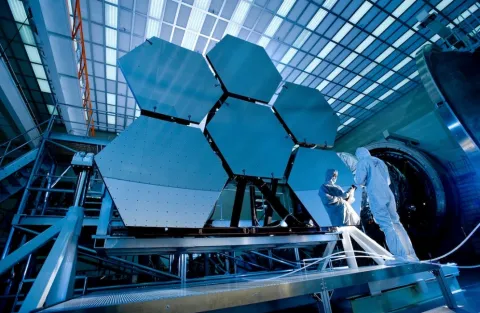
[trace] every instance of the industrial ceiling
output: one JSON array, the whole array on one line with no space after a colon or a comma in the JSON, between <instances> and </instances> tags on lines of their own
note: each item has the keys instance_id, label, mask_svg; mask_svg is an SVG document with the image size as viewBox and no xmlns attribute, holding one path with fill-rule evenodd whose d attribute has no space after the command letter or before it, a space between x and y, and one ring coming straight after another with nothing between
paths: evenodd
<instances>
[{"instance_id":1,"label":"industrial ceiling","mask_svg":"<svg viewBox=\"0 0 480 313\"><path fill-rule=\"evenodd\" d=\"M439 20L462 36L479 29L480 5L476 0L433 0L429 1L399 0L319 0L315 1L297 0L131 0L81 0L81 8L91 89L93 109L98 109L94 117L97 129L113 132L120 132L141 114L118 66L116 60L151 37L155 36L205 55L213 46L228 33L264 47L285 81L316 88L323 93L326 99L341 119L338 136L342 136L420 84L414 58L416 51L426 43L436 43L445 49L449 48L440 37L427 29L419 27L416 17L422 11L437 12ZM10 5L19 0L8 0ZM24 75L23 71L18 70L18 75ZM269 104L276 100L274 95Z\"/></svg>"}]
</instances>

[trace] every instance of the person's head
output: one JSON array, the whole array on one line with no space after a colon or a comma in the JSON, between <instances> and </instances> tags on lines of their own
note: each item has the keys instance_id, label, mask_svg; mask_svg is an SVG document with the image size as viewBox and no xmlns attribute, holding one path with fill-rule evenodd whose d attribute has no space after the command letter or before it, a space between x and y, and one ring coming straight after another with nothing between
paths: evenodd
<instances>
[{"instance_id":1,"label":"person's head","mask_svg":"<svg viewBox=\"0 0 480 313\"><path fill-rule=\"evenodd\" d=\"M326 177L325 178L326 182L336 183L338 176L338 171L334 169L328 169L326 173Z\"/></svg>"},{"instance_id":2,"label":"person's head","mask_svg":"<svg viewBox=\"0 0 480 313\"><path fill-rule=\"evenodd\" d=\"M357 148L355 155L359 160L363 158L370 157L371 155L367 148L362 147Z\"/></svg>"}]
</instances>

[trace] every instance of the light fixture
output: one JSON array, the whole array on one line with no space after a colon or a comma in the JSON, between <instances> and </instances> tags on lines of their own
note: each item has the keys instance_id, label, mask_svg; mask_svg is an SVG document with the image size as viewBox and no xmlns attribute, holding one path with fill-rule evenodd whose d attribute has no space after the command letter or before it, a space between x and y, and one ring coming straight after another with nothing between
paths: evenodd
<instances>
[{"instance_id":1,"label":"light fixture","mask_svg":"<svg viewBox=\"0 0 480 313\"><path fill-rule=\"evenodd\" d=\"M321 60L317 58L314 58L306 68L305 70L307 73L311 73L321 62Z\"/></svg>"},{"instance_id":2,"label":"light fixture","mask_svg":"<svg viewBox=\"0 0 480 313\"><path fill-rule=\"evenodd\" d=\"M282 4L278 10L277 9L277 14L283 17L286 17L295 3L297 1L295 0L284 0L282 3Z\"/></svg>"},{"instance_id":3,"label":"light fixture","mask_svg":"<svg viewBox=\"0 0 480 313\"><path fill-rule=\"evenodd\" d=\"M331 81L337 77L343 70L343 69L338 67L336 68L327 76L327 80L330 80Z\"/></svg>"},{"instance_id":4,"label":"light fixture","mask_svg":"<svg viewBox=\"0 0 480 313\"><path fill-rule=\"evenodd\" d=\"M118 10L117 6L111 5L107 3L105 5L105 25L113 28L117 28L117 22Z\"/></svg>"},{"instance_id":5,"label":"light fixture","mask_svg":"<svg viewBox=\"0 0 480 313\"><path fill-rule=\"evenodd\" d=\"M116 65L117 57L117 52L115 49L109 48L107 46L106 51L106 64L112 65Z\"/></svg>"},{"instance_id":6,"label":"light fixture","mask_svg":"<svg viewBox=\"0 0 480 313\"><path fill-rule=\"evenodd\" d=\"M393 90L397 90L404 86L404 85L410 81L408 80L410 79L406 78L399 83L393 87Z\"/></svg>"},{"instance_id":7,"label":"light fixture","mask_svg":"<svg viewBox=\"0 0 480 313\"><path fill-rule=\"evenodd\" d=\"M307 41L311 34L311 32L305 29L301 32L301 33L297 38L293 44L294 47L299 48Z\"/></svg>"},{"instance_id":8,"label":"light fixture","mask_svg":"<svg viewBox=\"0 0 480 313\"><path fill-rule=\"evenodd\" d=\"M329 83L329 82L325 80L321 82L321 83L315 88L321 92Z\"/></svg>"},{"instance_id":9,"label":"light fixture","mask_svg":"<svg viewBox=\"0 0 480 313\"><path fill-rule=\"evenodd\" d=\"M398 48L400 46L412 36L415 32L412 30L410 29L406 32L400 37L392 44L393 47Z\"/></svg>"},{"instance_id":10,"label":"light fixture","mask_svg":"<svg viewBox=\"0 0 480 313\"><path fill-rule=\"evenodd\" d=\"M356 47L358 48L355 48L355 52L361 54L375 39L376 38L370 35L369 36L365 38L363 42Z\"/></svg>"},{"instance_id":11,"label":"light fixture","mask_svg":"<svg viewBox=\"0 0 480 313\"><path fill-rule=\"evenodd\" d=\"M240 25L243 25L244 22L251 5L249 2L243 0L238 3L237 7L234 12L230 21L227 26L225 33L225 34L229 34L233 36L237 36L241 28Z\"/></svg>"},{"instance_id":12,"label":"light fixture","mask_svg":"<svg viewBox=\"0 0 480 313\"><path fill-rule=\"evenodd\" d=\"M270 41L270 39L264 36L262 36L257 43L257 45L261 46L265 48L266 48L266 47Z\"/></svg>"},{"instance_id":13,"label":"light fixture","mask_svg":"<svg viewBox=\"0 0 480 313\"><path fill-rule=\"evenodd\" d=\"M418 76L418 72L416 69L416 71L409 75L408 78L411 79L416 78L414 77Z\"/></svg>"},{"instance_id":14,"label":"light fixture","mask_svg":"<svg viewBox=\"0 0 480 313\"><path fill-rule=\"evenodd\" d=\"M352 107L352 105L350 104L346 104L345 106L341 108L338 112L342 114L348 110L348 109Z\"/></svg>"},{"instance_id":15,"label":"light fixture","mask_svg":"<svg viewBox=\"0 0 480 313\"><path fill-rule=\"evenodd\" d=\"M357 74L354 78L349 81L346 85L347 88L349 88L355 85L362 77L363 76L358 75Z\"/></svg>"},{"instance_id":16,"label":"light fixture","mask_svg":"<svg viewBox=\"0 0 480 313\"><path fill-rule=\"evenodd\" d=\"M296 54L298 50L294 48L289 48L289 49L285 54L281 60L282 63L287 64L291 61L291 60Z\"/></svg>"},{"instance_id":17,"label":"light fixture","mask_svg":"<svg viewBox=\"0 0 480 313\"><path fill-rule=\"evenodd\" d=\"M396 50L395 49L391 47L388 47L385 51L380 54L375 60L376 62L380 63L384 60L392 53Z\"/></svg>"},{"instance_id":18,"label":"light fixture","mask_svg":"<svg viewBox=\"0 0 480 313\"><path fill-rule=\"evenodd\" d=\"M341 96L346 92L348 91L348 89L344 87L344 88L341 89L332 97L337 99Z\"/></svg>"},{"instance_id":19,"label":"light fixture","mask_svg":"<svg viewBox=\"0 0 480 313\"><path fill-rule=\"evenodd\" d=\"M379 100L383 100L389 96L393 93L393 90L390 90L388 91L380 97L379 96Z\"/></svg>"},{"instance_id":20,"label":"light fixture","mask_svg":"<svg viewBox=\"0 0 480 313\"><path fill-rule=\"evenodd\" d=\"M377 64L372 62L373 63L371 63L364 68L360 73L361 76L365 76L366 75L371 71L377 66Z\"/></svg>"},{"instance_id":21,"label":"light fixture","mask_svg":"<svg viewBox=\"0 0 480 313\"><path fill-rule=\"evenodd\" d=\"M395 20L393 17L389 16L372 32L373 35L377 37L381 35Z\"/></svg>"},{"instance_id":22,"label":"light fixture","mask_svg":"<svg viewBox=\"0 0 480 313\"><path fill-rule=\"evenodd\" d=\"M379 84L377 83L372 83L368 88L363 91L364 94L368 94L379 86Z\"/></svg>"},{"instance_id":23,"label":"light fixture","mask_svg":"<svg viewBox=\"0 0 480 313\"><path fill-rule=\"evenodd\" d=\"M365 95L363 94L359 94L358 96L351 100L351 104L355 104L359 101L365 97Z\"/></svg>"},{"instance_id":24,"label":"light fixture","mask_svg":"<svg viewBox=\"0 0 480 313\"><path fill-rule=\"evenodd\" d=\"M370 9L373 5L368 1L364 1L364 2L356 11L351 17L349 20L352 24L356 24L357 22L361 20L361 19Z\"/></svg>"},{"instance_id":25,"label":"light fixture","mask_svg":"<svg viewBox=\"0 0 480 313\"><path fill-rule=\"evenodd\" d=\"M299 76L295 79L294 83L297 84L302 84L304 80L308 77L308 74L304 72L301 72Z\"/></svg>"},{"instance_id":26,"label":"light fixture","mask_svg":"<svg viewBox=\"0 0 480 313\"><path fill-rule=\"evenodd\" d=\"M40 56L37 48L33 46L25 45L24 44L27 53L28 59L31 61L29 62L35 63L42 64Z\"/></svg>"},{"instance_id":27,"label":"light fixture","mask_svg":"<svg viewBox=\"0 0 480 313\"><path fill-rule=\"evenodd\" d=\"M333 8L333 7L337 2L337 0L325 0L325 2L321 5L324 7L328 10Z\"/></svg>"},{"instance_id":28,"label":"light fixture","mask_svg":"<svg viewBox=\"0 0 480 313\"><path fill-rule=\"evenodd\" d=\"M344 124L344 125L348 125L352 123L352 122L356 120L356 118L352 117L351 118L347 120Z\"/></svg>"},{"instance_id":29,"label":"light fixture","mask_svg":"<svg viewBox=\"0 0 480 313\"><path fill-rule=\"evenodd\" d=\"M51 90L48 81L43 79L37 79L37 84L38 82L41 91L47 93L51 93Z\"/></svg>"},{"instance_id":30,"label":"light fixture","mask_svg":"<svg viewBox=\"0 0 480 313\"><path fill-rule=\"evenodd\" d=\"M315 15L312 18L307 25L306 28L311 30L314 31L323 20L328 13L327 11L321 8L319 8Z\"/></svg>"},{"instance_id":31,"label":"light fixture","mask_svg":"<svg viewBox=\"0 0 480 313\"><path fill-rule=\"evenodd\" d=\"M436 9L440 11L447 7L449 5L454 1L452 0L442 0L441 2L436 5Z\"/></svg>"},{"instance_id":32,"label":"light fixture","mask_svg":"<svg viewBox=\"0 0 480 313\"><path fill-rule=\"evenodd\" d=\"M43 65L39 64L37 64L31 63L33 70L36 77L37 78L46 80L47 79L45 71Z\"/></svg>"},{"instance_id":33,"label":"light fixture","mask_svg":"<svg viewBox=\"0 0 480 313\"><path fill-rule=\"evenodd\" d=\"M156 20L149 18L148 17L147 22L146 32L145 35L147 39L148 39L155 36L158 36L160 27L160 22Z\"/></svg>"},{"instance_id":34,"label":"light fixture","mask_svg":"<svg viewBox=\"0 0 480 313\"><path fill-rule=\"evenodd\" d=\"M116 67L111 65L106 65L106 78L110 80L116 80L116 76L117 70L116 72Z\"/></svg>"},{"instance_id":35,"label":"light fixture","mask_svg":"<svg viewBox=\"0 0 480 313\"><path fill-rule=\"evenodd\" d=\"M185 31L182 41L181 46L187 49L192 50L194 49L196 42L197 36L198 35L190 31Z\"/></svg>"},{"instance_id":36,"label":"light fixture","mask_svg":"<svg viewBox=\"0 0 480 313\"><path fill-rule=\"evenodd\" d=\"M398 18L399 17L412 5L414 4L416 0L404 0L392 13L392 15Z\"/></svg>"},{"instance_id":37,"label":"light fixture","mask_svg":"<svg viewBox=\"0 0 480 313\"><path fill-rule=\"evenodd\" d=\"M332 42L328 42L323 49L319 52L318 57L322 58L323 59L336 47L336 43Z\"/></svg>"},{"instance_id":38,"label":"light fixture","mask_svg":"<svg viewBox=\"0 0 480 313\"><path fill-rule=\"evenodd\" d=\"M113 48L117 48L117 31L111 28L107 27L105 28L106 40L106 46L109 47Z\"/></svg>"},{"instance_id":39,"label":"light fixture","mask_svg":"<svg viewBox=\"0 0 480 313\"><path fill-rule=\"evenodd\" d=\"M339 30L332 39L334 41L338 43L339 42L344 38L353 27L354 26L349 23L345 23Z\"/></svg>"},{"instance_id":40,"label":"light fixture","mask_svg":"<svg viewBox=\"0 0 480 313\"><path fill-rule=\"evenodd\" d=\"M264 33L266 36L273 37L276 32L280 26L283 20L283 19L275 15L267 27Z\"/></svg>"},{"instance_id":41,"label":"light fixture","mask_svg":"<svg viewBox=\"0 0 480 313\"><path fill-rule=\"evenodd\" d=\"M349 65L358 57L358 54L354 52L351 52L340 64L340 66L345 68Z\"/></svg>"},{"instance_id":42,"label":"light fixture","mask_svg":"<svg viewBox=\"0 0 480 313\"><path fill-rule=\"evenodd\" d=\"M392 76L395 72L394 72L390 70L391 71L389 71L376 81L379 83L382 83Z\"/></svg>"},{"instance_id":43,"label":"light fixture","mask_svg":"<svg viewBox=\"0 0 480 313\"><path fill-rule=\"evenodd\" d=\"M149 16L150 16L157 19L161 19L162 15L162 12L164 4L164 0L151 0L150 3L149 12Z\"/></svg>"},{"instance_id":44,"label":"light fixture","mask_svg":"<svg viewBox=\"0 0 480 313\"><path fill-rule=\"evenodd\" d=\"M407 57L404 59L393 68L394 71L398 71L402 68L412 60L412 58L408 57Z\"/></svg>"}]
</instances>

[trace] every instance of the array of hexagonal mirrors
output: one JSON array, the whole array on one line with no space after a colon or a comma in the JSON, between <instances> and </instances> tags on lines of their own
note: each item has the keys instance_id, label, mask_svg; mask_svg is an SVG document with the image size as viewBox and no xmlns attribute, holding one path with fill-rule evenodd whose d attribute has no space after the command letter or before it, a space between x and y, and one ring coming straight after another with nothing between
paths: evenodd
<instances>
[{"instance_id":1,"label":"array of hexagonal mirrors","mask_svg":"<svg viewBox=\"0 0 480 313\"><path fill-rule=\"evenodd\" d=\"M305 195L314 193L316 198L328 164L320 160L336 158L333 151L303 148L308 145L333 146L339 119L318 91L307 87L288 83L284 86L273 107L267 105L281 81L281 76L262 47L227 35L207 55L207 59L215 73L214 77L202 55L154 37L148 40L121 58L118 63L142 111L142 115L110 144L96 156L96 163L126 226L203 228L230 175L241 175L266 178L284 179L285 171L294 147L308 151L309 158L300 157L290 173L294 179L287 182L302 202L311 203ZM331 226L327 217L315 213L321 204L316 203L307 208L319 226ZM336 168L345 173L344 177L353 179L347 168L341 168L343 163L337 161ZM216 153L207 137L215 143L224 161ZM301 162L313 163L308 175L301 174L311 166ZM206 128L200 126L203 120ZM301 156L304 152L296 151Z\"/></svg>"}]
</instances>

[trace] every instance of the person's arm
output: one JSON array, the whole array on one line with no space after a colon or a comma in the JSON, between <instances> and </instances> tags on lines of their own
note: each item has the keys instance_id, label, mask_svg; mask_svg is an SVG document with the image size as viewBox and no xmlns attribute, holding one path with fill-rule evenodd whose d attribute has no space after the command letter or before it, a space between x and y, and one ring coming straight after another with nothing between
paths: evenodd
<instances>
[{"instance_id":1,"label":"person's arm","mask_svg":"<svg viewBox=\"0 0 480 313\"><path fill-rule=\"evenodd\" d=\"M386 181L387 181L387 185L389 186L391 185L391 181L387 165L382 160L382 166L385 173Z\"/></svg>"},{"instance_id":2,"label":"person's arm","mask_svg":"<svg viewBox=\"0 0 480 313\"><path fill-rule=\"evenodd\" d=\"M361 161L360 160L357 164L357 167L355 175L355 184L364 186L366 185L367 175L367 168L365 162Z\"/></svg>"},{"instance_id":3,"label":"person's arm","mask_svg":"<svg viewBox=\"0 0 480 313\"><path fill-rule=\"evenodd\" d=\"M319 191L319 196L321 197L322 201L325 205L331 205L339 203L342 201L342 197L334 196L330 194L325 190L324 186L321 186L320 190Z\"/></svg>"}]
</instances>

